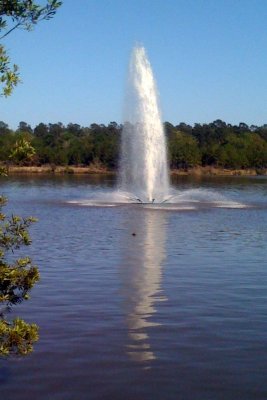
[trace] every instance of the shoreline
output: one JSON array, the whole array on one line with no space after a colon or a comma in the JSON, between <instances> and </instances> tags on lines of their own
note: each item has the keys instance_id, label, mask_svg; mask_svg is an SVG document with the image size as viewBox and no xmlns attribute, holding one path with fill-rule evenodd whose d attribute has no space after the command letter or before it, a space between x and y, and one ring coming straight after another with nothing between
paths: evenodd
<instances>
[{"instance_id":1,"label":"shoreline","mask_svg":"<svg viewBox=\"0 0 267 400\"><path fill-rule=\"evenodd\" d=\"M114 170L110 170L104 167L98 166L53 166L49 165L37 166L19 166L11 165L7 167L2 166L7 169L8 174L12 175L19 174L54 174L59 175L66 174L83 175L90 174L115 175L117 172ZM228 169L216 167L208 166L206 167L197 167L185 169L176 169L170 170L170 175L177 176L267 176L267 169L259 169L255 168L243 169Z\"/></svg>"}]
</instances>

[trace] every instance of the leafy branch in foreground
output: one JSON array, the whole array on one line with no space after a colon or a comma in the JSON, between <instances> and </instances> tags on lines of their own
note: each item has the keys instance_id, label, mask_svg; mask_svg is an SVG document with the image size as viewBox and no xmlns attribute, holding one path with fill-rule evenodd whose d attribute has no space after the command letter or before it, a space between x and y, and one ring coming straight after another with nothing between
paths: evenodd
<instances>
[{"instance_id":1,"label":"leafy branch in foreground","mask_svg":"<svg viewBox=\"0 0 267 400\"><path fill-rule=\"evenodd\" d=\"M43 20L48 20L54 17L57 10L61 5L63 1L53 0L47 0L46 5L41 5L32 0L0 0L0 40L3 39L16 29L24 29L28 31L32 30L37 23ZM18 66L16 64L12 65L4 46L0 44L0 84L2 87L2 94L0 91L0 95L9 96L12 92L14 88L20 81L18 70Z\"/></svg>"},{"instance_id":2,"label":"leafy branch in foreground","mask_svg":"<svg viewBox=\"0 0 267 400\"><path fill-rule=\"evenodd\" d=\"M3 92L2 94L7 97L11 94L14 88L20 81L20 79L18 73L18 66L14 64L13 66L11 65L9 57L5 49L1 44L0 47L0 83L2 84L3 88Z\"/></svg>"},{"instance_id":3,"label":"leafy branch in foreground","mask_svg":"<svg viewBox=\"0 0 267 400\"><path fill-rule=\"evenodd\" d=\"M36 220L32 217L28 218L23 218L13 215L9 218L2 213L2 208L6 203L6 199L0 195L0 356L7 356L11 354L21 355L25 355L32 351L33 343L38 340L38 327L34 324L28 324L24 321L20 319L15 319L11 322L6 319L6 315L11 309L15 305L29 298L29 292L34 285L39 279L39 273L37 267L33 265L31 259L27 257L18 259L10 263L10 254L24 245L29 246L31 241L28 231L29 226ZM25 29L29 32L40 20L48 20L52 18L62 3L60 0L46 0L45 5L41 5L32 0L0 0L0 40L3 39L17 28ZM0 42L0 95L9 96L20 80L17 66L12 64L4 46ZM34 156L35 150L25 138L16 142L13 150L10 156L19 162L25 159L30 159ZM6 175L5 171L0 166L0 175Z\"/></svg>"},{"instance_id":4,"label":"leafy branch in foreground","mask_svg":"<svg viewBox=\"0 0 267 400\"><path fill-rule=\"evenodd\" d=\"M39 279L39 275L38 268L33 265L30 257L20 258L11 263L7 261L7 255L12 254L23 245L27 246L31 244L31 240L29 234L28 229L31 224L37 220L32 217L23 218L13 215L9 218L2 212L2 208L6 203L6 199L0 195L0 356L7 356L11 354L20 355L25 355L32 351L34 342L38 341L38 327L34 324L28 324L24 321L18 318L8 322L6 316L11 310L13 306L18 304L25 300L29 299L29 292Z\"/></svg>"}]
</instances>

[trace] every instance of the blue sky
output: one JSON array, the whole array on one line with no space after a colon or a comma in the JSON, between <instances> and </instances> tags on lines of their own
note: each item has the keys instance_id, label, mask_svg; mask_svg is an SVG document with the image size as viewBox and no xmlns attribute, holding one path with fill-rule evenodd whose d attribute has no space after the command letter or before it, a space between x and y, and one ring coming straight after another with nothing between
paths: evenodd
<instances>
[{"instance_id":1,"label":"blue sky","mask_svg":"<svg viewBox=\"0 0 267 400\"><path fill-rule=\"evenodd\" d=\"M122 122L122 111L127 68L132 47L137 43L144 44L153 69L160 95L163 120L176 124L183 122L192 124L210 122L218 118L230 123L244 122L261 125L267 121L267 0L64 0L62 6L53 20L40 23L33 32L16 31L7 37L4 42L14 62L19 65L23 82L9 99L0 98L0 119L8 123L10 127L16 128L20 121L25 121L34 126L40 122L78 123L85 126L95 123Z\"/></svg>"}]
</instances>

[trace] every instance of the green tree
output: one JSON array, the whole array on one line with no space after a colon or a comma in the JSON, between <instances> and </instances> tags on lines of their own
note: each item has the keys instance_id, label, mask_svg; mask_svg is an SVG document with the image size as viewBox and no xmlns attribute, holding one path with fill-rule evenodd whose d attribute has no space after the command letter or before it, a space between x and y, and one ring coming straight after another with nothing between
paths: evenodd
<instances>
[{"instance_id":1,"label":"green tree","mask_svg":"<svg viewBox=\"0 0 267 400\"><path fill-rule=\"evenodd\" d=\"M13 215L9 218L2 213L2 209L7 200L0 195L0 306L0 356L7 356L11 354L27 355L32 349L33 344L38 338L38 327L34 324L28 324L24 321L18 318L11 321L7 319L6 314L13 306L29 298L29 292L39 278L39 273L37 267L33 265L30 257L19 258L12 261L11 255L23 245L28 246L31 242L28 231L29 227L34 220L32 217L26 219ZM0 0L0 40L4 39L5 37L17 28L22 28L30 31L38 21L51 19L62 2L57 0L48 0L45 6L38 5L34 0ZM4 46L0 42L0 95L9 96L19 81L18 67L12 64ZM16 146L18 147L14 150L14 154L18 155L20 151L20 147L27 150L27 156L34 151L29 142L25 141ZM1 169L0 174L4 174Z\"/></svg>"},{"instance_id":2,"label":"green tree","mask_svg":"<svg viewBox=\"0 0 267 400\"><path fill-rule=\"evenodd\" d=\"M41 5L32 0L0 0L0 40L2 40L9 34L18 28L25 29L28 31L32 30L37 23L42 20L49 20L54 16L58 8L63 2L56 0L48 0L45 5ZM16 64L12 64L9 56L4 46L0 42L0 95L9 96L12 92L14 88L20 81L18 67Z\"/></svg>"},{"instance_id":3,"label":"green tree","mask_svg":"<svg viewBox=\"0 0 267 400\"><path fill-rule=\"evenodd\" d=\"M32 160L35 154L36 153L34 148L31 144L30 139L26 137L21 137L16 141L14 146L11 151L11 153L9 157L12 161L20 165L23 165Z\"/></svg>"},{"instance_id":4,"label":"green tree","mask_svg":"<svg viewBox=\"0 0 267 400\"><path fill-rule=\"evenodd\" d=\"M17 131L20 132L25 132L32 133L32 129L30 125L23 121L22 120L19 124Z\"/></svg>"},{"instance_id":5,"label":"green tree","mask_svg":"<svg viewBox=\"0 0 267 400\"><path fill-rule=\"evenodd\" d=\"M171 137L169 143L169 151L170 163L172 168L182 168L186 169L190 167L198 165L200 162L200 153L198 148L196 139L189 135L180 131L176 131L171 134Z\"/></svg>"},{"instance_id":6,"label":"green tree","mask_svg":"<svg viewBox=\"0 0 267 400\"><path fill-rule=\"evenodd\" d=\"M6 134L4 133L9 132L8 124L4 123L6 122L0 121L0 134Z\"/></svg>"},{"instance_id":7,"label":"green tree","mask_svg":"<svg viewBox=\"0 0 267 400\"><path fill-rule=\"evenodd\" d=\"M249 168L250 167L255 167L259 169L266 168L267 166L267 142L261 137L256 133L247 134L249 133L246 134L246 154L248 161Z\"/></svg>"},{"instance_id":8,"label":"green tree","mask_svg":"<svg viewBox=\"0 0 267 400\"><path fill-rule=\"evenodd\" d=\"M2 121L0 121L0 161L5 162L7 161L12 147L14 142L13 133L8 127L8 125Z\"/></svg>"},{"instance_id":9,"label":"green tree","mask_svg":"<svg viewBox=\"0 0 267 400\"><path fill-rule=\"evenodd\" d=\"M11 262L10 252L13 256L15 250L20 248L23 245L28 246L31 242L28 231L29 226L36 220L32 217L23 219L23 218L13 215L9 218L2 213L2 207L6 204L6 199L0 196L0 356L6 356L12 354L25 355L32 351L32 345L38 338L38 327L34 324L28 324L24 321L18 318L15 319L11 322L6 319L5 314L15 305L29 298L29 291L38 280L39 276L37 267L33 265L31 259L27 257L17 259Z\"/></svg>"},{"instance_id":10,"label":"green tree","mask_svg":"<svg viewBox=\"0 0 267 400\"><path fill-rule=\"evenodd\" d=\"M37 137L41 137L41 138L48 134L48 129L47 125L46 125L43 123L39 123L34 129L34 135Z\"/></svg>"}]
</instances>

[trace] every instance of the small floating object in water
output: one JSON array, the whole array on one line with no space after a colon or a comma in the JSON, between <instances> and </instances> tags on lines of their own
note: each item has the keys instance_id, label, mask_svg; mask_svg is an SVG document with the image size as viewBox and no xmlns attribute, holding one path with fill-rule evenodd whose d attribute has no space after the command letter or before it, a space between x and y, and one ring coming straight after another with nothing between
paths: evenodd
<instances>
[{"instance_id":1,"label":"small floating object in water","mask_svg":"<svg viewBox=\"0 0 267 400\"><path fill-rule=\"evenodd\" d=\"M136 236L136 232L135 234L133 231L132 236Z\"/></svg>"}]
</instances>

